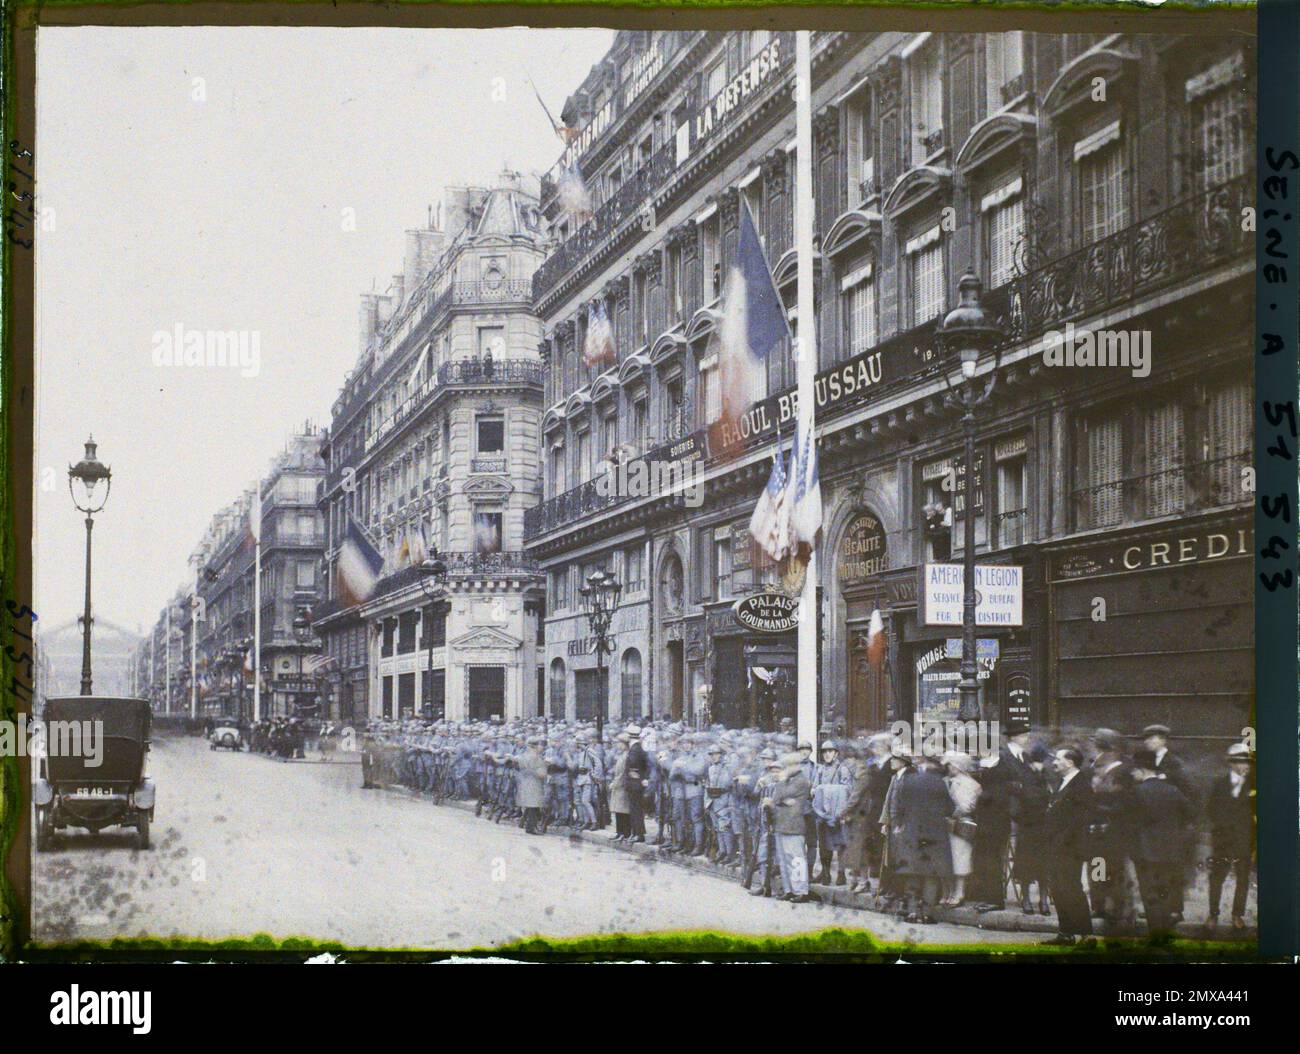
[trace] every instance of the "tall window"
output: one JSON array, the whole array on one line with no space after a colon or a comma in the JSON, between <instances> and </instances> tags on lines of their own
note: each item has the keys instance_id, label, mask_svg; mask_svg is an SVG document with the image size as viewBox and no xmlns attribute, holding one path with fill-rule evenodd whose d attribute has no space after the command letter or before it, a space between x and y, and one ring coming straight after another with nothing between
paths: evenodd
<instances>
[{"instance_id":1,"label":"tall window","mask_svg":"<svg viewBox=\"0 0 1300 1054\"><path fill-rule=\"evenodd\" d=\"M719 61L706 73L705 82L704 102L713 99L726 86L726 66L725 59Z\"/></svg>"},{"instance_id":2,"label":"tall window","mask_svg":"<svg viewBox=\"0 0 1300 1054\"><path fill-rule=\"evenodd\" d=\"M665 386L665 419L664 424L666 438L673 439L680 438L687 430L684 418L685 403L682 378L678 377L668 382Z\"/></svg>"},{"instance_id":3,"label":"tall window","mask_svg":"<svg viewBox=\"0 0 1300 1054\"><path fill-rule=\"evenodd\" d=\"M700 360L699 371L699 400L703 415L700 425L705 426L717 420L721 414L721 393L717 354L715 353Z\"/></svg>"},{"instance_id":4,"label":"tall window","mask_svg":"<svg viewBox=\"0 0 1300 1054\"><path fill-rule=\"evenodd\" d=\"M846 315L848 323L848 352L850 356L859 354L866 351L875 345L877 336L874 283L869 272L848 288L847 296Z\"/></svg>"},{"instance_id":5,"label":"tall window","mask_svg":"<svg viewBox=\"0 0 1300 1054\"><path fill-rule=\"evenodd\" d=\"M869 192L869 185L874 179L872 124L870 120L870 89L864 88L849 100L846 119L846 162L847 200L849 208L855 208L862 204Z\"/></svg>"},{"instance_id":6,"label":"tall window","mask_svg":"<svg viewBox=\"0 0 1300 1054\"><path fill-rule=\"evenodd\" d=\"M1078 516L1081 521L1077 526L1081 528L1108 526L1120 523L1123 511L1123 493L1122 418L1117 414L1086 422L1080 480Z\"/></svg>"},{"instance_id":7,"label":"tall window","mask_svg":"<svg viewBox=\"0 0 1300 1054\"><path fill-rule=\"evenodd\" d=\"M994 191L983 200L989 265L989 287L996 288L1011 280L1017 273L1017 253L1025 235L1024 211L1021 179L1017 178Z\"/></svg>"},{"instance_id":8,"label":"tall window","mask_svg":"<svg viewBox=\"0 0 1300 1054\"><path fill-rule=\"evenodd\" d=\"M1023 54L1023 33L1017 32L991 33L986 35L986 57L987 113L992 114L1003 108L1023 90L1024 59Z\"/></svg>"},{"instance_id":9,"label":"tall window","mask_svg":"<svg viewBox=\"0 0 1300 1054\"><path fill-rule=\"evenodd\" d=\"M732 596L732 567L731 534L729 527L719 527L712 530L712 563L715 581L714 599L723 599Z\"/></svg>"},{"instance_id":10,"label":"tall window","mask_svg":"<svg viewBox=\"0 0 1300 1054\"><path fill-rule=\"evenodd\" d=\"M942 147L942 86L937 42L933 37L911 58L911 94L913 134L913 164L919 165Z\"/></svg>"},{"instance_id":11,"label":"tall window","mask_svg":"<svg viewBox=\"0 0 1300 1054\"><path fill-rule=\"evenodd\" d=\"M562 493L567 489L564 450L562 444L556 443L551 448L550 464L551 468L551 495L554 496Z\"/></svg>"},{"instance_id":12,"label":"tall window","mask_svg":"<svg viewBox=\"0 0 1300 1054\"><path fill-rule=\"evenodd\" d=\"M633 400L632 409L632 441L638 453L645 453L649 448L649 421L648 396L643 392Z\"/></svg>"},{"instance_id":13,"label":"tall window","mask_svg":"<svg viewBox=\"0 0 1300 1054\"><path fill-rule=\"evenodd\" d=\"M493 454L502 452L504 448L504 438L505 420L501 415L481 415L476 418L476 428L477 450L478 454Z\"/></svg>"},{"instance_id":14,"label":"tall window","mask_svg":"<svg viewBox=\"0 0 1300 1054\"><path fill-rule=\"evenodd\" d=\"M995 544L1001 548L1022 544L1025 538L1027 495L1027 441L1024 435L998 441L993 449L996 467L997 507L995 522L997 535Z\"/></svg>"},{"instance_id":15,"label":"tall window","mask_svg":"<svg viewBox=\"0 0 1300 1054\"><path fill-rule=\"evenodd\" d=\"M1092 244L1119 231L1128 224L1128 205L1123 153L1118 119L1076 143L1075 156L1078 163L1079 205L1083 245Z\"/></svg>"},{"instance_id":16,"label":"tall window","mask_svg":"<svg viewBox=\"0 0 1300 1054\"><path fill-rule=\"evenodd\" d=\"M721 295L721 282L718 233L719 218L716 213L699 225L701 271L704 301L708 304Z\"/></svg>"},{"instance_id":17,"label":"tall window","mask_svg":"<svg viewBox=\"0 0 1300 1054\"><path fill-rule=\"evenodd\" d=\"M621 663L621 689L622 711L621 715L624 720L639 719L642 714L642 664L639 652L635 649L628 649L623 655Z\"/></svg>"},{"instance_id":18,"label":"tall window","mask_svg":"<svg viewBox=\"0 0 1300 1054\"><path fill-rule=\"evenodd\" d=\"M1228 84L1195 100L1192 109L1193 141L1193 171L1199 174L1200 188L1207 189L1242 175L1245 170L1245 140L1246 100L1244 87L1238 84Z\"/></svg>"},{"instance_id":19,"label":"tall window","mask_svg":"<svg viewBox=\"0 0 1300 1054\"><path fill-rule=\"evenodd\" d=\"M913 326L920 325L939 315L943 309L945 301L945 277L940 229L937 225L908 243L907 252L910 258Z\"/></svg>"},{"instance_id":20,"label":"tall window","mask_svg":"<svg viewBox=\"0 0 1300 1054\"><path fill-rule=\"evenodd\" d=\"M498 511L475 511L473 520L475 552L479 555L489 555L500 552L502 547L502 514Z\"/></svg>"},{"instance_id":21,"label":"tall window","mask_svg":"<svg viewBox=\"0 0 1300 1054\"><path fill-rule=\"evenodd\" d=\"M562 659L557 658L552 661L550 669L550 715L552 719L561 719L565 718L566 698L566 674L565 665Z\"/></svg>"},{"instance_id":22,"label":"tall window","mask_svg":"<svg viewBox=\"0 0 1300 1054\"><path fill-rule=\"evenodd\" d=\"M634 545L624 551L624 593L639 593L645 589L644 568L644 554L641 545Z\"/></svg>"},{"instance_id":23,"label":"tall window","mask_svg":"<svg viewBox=\"0 0 1300 1054\"><path fill-rule=\"evenodd\" d=\"M1203 452L1207 478L1207 491L1203 503L1213 506L1235 503L1248 495L1243 491L1241 471L1252 463L1252 422L1250 409L1251 389L1249 382L1241 381L1218 387L1209 393Z\"/></svg>"},{"instance_id":24,"label":"tall window","mask_svg":"<svg viewBox=\"0 0 1300 1054\"><path fill-rule=\"evenodd\" d=\"M1184 476L1184 423L1181 403L1171 400L1148 409L1145 426L1146 476L1146 515L1160 516L1182 511L1185 503Z\"/></svg>"},{"instance_id":25,"label":"tall window","mask_svg":"<svg viewBox=\"0 0 1300 1054\"><path fill-rule=\"evenodd\" d=\"M577 434L576 456L577 460L576 469L578 484L587 483L592 477L591 450L591 434L587 428Z\"/></svg>"}]
</instances>

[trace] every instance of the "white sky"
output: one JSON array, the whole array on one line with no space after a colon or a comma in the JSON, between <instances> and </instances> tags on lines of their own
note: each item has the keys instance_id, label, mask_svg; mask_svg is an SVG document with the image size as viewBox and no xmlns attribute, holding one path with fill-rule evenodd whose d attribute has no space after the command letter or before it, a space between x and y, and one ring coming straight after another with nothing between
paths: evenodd
<instances>
[{"instance_id":1,"label":"white sky","mask_svg":"<svg viewBox=\"0 0 1300 1054\"><path fill-rule=\"evenodd\" d=\"M80 457L88 431L114 473L111 499L95 523L95 614L133 629L150 626L168 595L187 576L186 559L212 516L262 473L294 425L308 419L327 426L330 406L357 353L358 296L373 287L382 292L402 266L404 229L421 226L444 185L488 183L507 164L523 172L548 170L561 149L526 79L531 76L554 114L613 40L609 30L474 29L42 28L38 35L37 205L54 211L55 229L37 235L36 610L48 629L81 613L84 527L67 494L66 467ZM235 369L154 366L153 334L179 323L189 328L260 332L261 374L247 379ZM356 231L343 231L343 209L355 209ZM195 101L195 77L203 78L207 101Z\"/></svg>"}]
</instances>

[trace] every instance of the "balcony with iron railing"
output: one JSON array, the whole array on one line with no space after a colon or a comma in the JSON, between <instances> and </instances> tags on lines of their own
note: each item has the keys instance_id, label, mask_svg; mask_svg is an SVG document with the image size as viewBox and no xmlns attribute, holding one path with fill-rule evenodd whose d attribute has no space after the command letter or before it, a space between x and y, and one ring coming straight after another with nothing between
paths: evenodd
<instances>
[{"instance_id":1,"label":"balcony with iron railing","mask_svg":"<svg viewBox=\"0 0 1300 1054\"><path fill-rule=\"evenodd\" d=\"M367 454L387 436L420 410L439 393L450 387L477 385L499 386L503 385L536 387L540 390L544 382L544 365L537 359L492 359L489 355L481 358L469 358L444 363L439 366L436 374L428 379L406 399L366 437L364 449Z\"/></svg>"},{"instance_id":2,"label":"balcony with iron railing","mask_svg":"<svg viewBox=\"0 0 1300 1054\"><path fill-rule=\"evenodd\" d=\"M679 169L676 137L671 138L616 191L575 231L549 255L533 276L533 298L536 303L566 275L593 256L618 242L631 220L639 223L643 206L681 172L694 168L700 156L696 116L708 110L725 114L730 126L767 103L785 81L785 75L793 67L794 35L793 31L779 31L773 35L780 40L779 65L768 81L741 101L730 106L721 105L722 97L733 90L730 84L685 116L685 124L690 130L689 160Z\"/></svg>"},{"instance_id":3,"label":"balcony with iron railing","mask_svg":"<svg viewBox=\"0 0 1300 1054\"><path fill-rule=\"evenodd\" d=\"M1254 246L1253 233L1241 230L1241 209L1250 203L1250 186L1244 175L1181 201L1103 239L1020 274L984 295L984 303L1005 331L1007 344L1023 343L1064 324L1119 307L1232 262L1249 260ZM596 481L588 481L525 511L524 539L528 542L563 525L634 499L598 493ZM903 356L928 349L914 370L894 383L872 386L870 398L881 399L938 373L943 361L934 352L937 317L908 331L891 335L861 354ZM819 412L823 421L862 407L863 401L845 401ZM818 386L833 371L842 371L853 359L833 363L817 375ZM777 394L787 395L795 390L792 386Z\"/></svg>"},{"instance_id":4,"label":"balcony with iron railing","mask_svg":"<svg viewBox=\"0 0 1300 1054\"><path fill-rule=\"evenodd\" d=\"M539 563L526 551L501 551L486 553L471 551L439 552L447 565L449 577L487 576L498 577L512 574L529 576L540 574ZM407 565L383 576L377 584L372 600L391 595L420 582L424 576L420 567Z\"/></svg>"},{"instance_id":5,"label":"balcony with iron railing","mask_svg":"<svg viewBox=\"0 0 1300 1054\"><path fill-rule=\"evenodd\" d=\"M1078 531L1114 526L1122 522L1149 519L1225 507L1248 501L1251 495L1242 486L1243 471L1254 463L1252 452L1248 449L1233 455L1171 467L1150 473L1129 476L1077 488L1072 491L1073 528Z\"/></svg>"}]
</instances>

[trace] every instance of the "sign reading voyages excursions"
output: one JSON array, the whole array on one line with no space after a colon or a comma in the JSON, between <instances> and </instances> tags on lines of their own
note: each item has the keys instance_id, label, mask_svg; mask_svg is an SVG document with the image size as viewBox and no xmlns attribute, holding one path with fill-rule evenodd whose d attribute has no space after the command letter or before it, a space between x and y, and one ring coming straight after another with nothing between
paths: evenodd
<instances>
[{"instance_id":1,"label":"sign reading voyages excursions","mask_svg":"<svg viewBox=\"0 0 1300 1054\"><path fill-rule=\"evenodd\" d=\"M767 590L743 598L735 602L732 610L738 622L748 630L765 633L783 633L794 629L798 622L797 609L799 604L798 600L778 591Z\"/></svg>"}]
</instances>

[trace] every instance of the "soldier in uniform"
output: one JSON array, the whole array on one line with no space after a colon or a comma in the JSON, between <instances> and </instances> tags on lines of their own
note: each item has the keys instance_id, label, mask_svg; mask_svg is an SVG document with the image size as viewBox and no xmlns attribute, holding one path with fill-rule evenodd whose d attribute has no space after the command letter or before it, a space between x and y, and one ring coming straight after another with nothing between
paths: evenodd
<instances>
[{"instance_id":1,"label":"soldier in uniform","mask_svg":"<svg viewBox=\"0 0 1300 1054\"><path fill-rule=\"evenodd\" d=\"M806 874L812 876L817 853L818 841L817 819L812 810L812 799L810 794L804 810L805 834L805 850L807 869ZM811 788L817 763L813 760L813 746L808 740L802 740L797 743L796 751L799 756L800 773Z\"/></svg>"},{"instance_id":2,"label":"soldier in uniform","mask_svg":"<svg viewBox=\"0 0 1300 1054\"><path fill-rule=\"evenodd\" d=\"M822 815L815 814L821 868L815 880L822 884L829 884L832 864L838 853L838 869L834 883L842 886L846 884L845 861L846 838L843 823L843 809L847 804L849 790L853 782L853 771L849 764L840 759L838 748L834 742L827 740L821 744L821 761L814 766L812 781L813 795L822 805Z\"/></svg>"},{"instance_id":3,"label":"soldier in uniform","mask_svg":"<svg viewBox=\"0 0 1300 1054\"><path fill-rule=\"evenodd\" d=\"M758 756L765 772L755 785L755 798L757 805L757 819L755 827L754 861L744 884L752 896L771 897L774 893L774 881L780 881L780 872L777 866L777 851L775 845L775 835L772 825L772 815L771 806L775 787L781 782L782 768L777 753L768 746ZM754 875L761 877L757 888L751 888Z\"/></svg>"},{"instance_id":4,"label":"soldier in uniform","mask_svg":"<svg viewBox=\"0 0 1300 1054\"><path fill-rule=\"evenodd\" d=\"M601 759L586 733L579 733L573 759L574 769L574 790L578 830L595 830L597 826L596 780L603 779L604 771Z\"/></svg>"},{"instance_id":5,"label":"soldier in uniform","mask_svg":"<svg viewBox=\"0 0 1300 1054\"><path fill-rule=\"evenodd\" d=\"M707 817L714 841L714 861L730 864L734 851L731 790L732 769L724 757L723 747L716 743L708 748L709 763L706 771L705 784Z\"/></svg>"}]
</instances>

